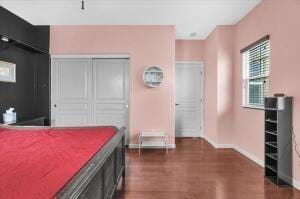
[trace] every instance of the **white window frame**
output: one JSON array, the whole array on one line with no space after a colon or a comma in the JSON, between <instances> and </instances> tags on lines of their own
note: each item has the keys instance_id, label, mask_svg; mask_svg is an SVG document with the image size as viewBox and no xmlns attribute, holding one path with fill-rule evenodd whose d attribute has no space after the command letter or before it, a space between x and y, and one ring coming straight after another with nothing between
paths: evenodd
<instances>
[{"instance_id":1,"label":"white window frame","mask_svg":"<svg viewBox=\"0 0 300 199\"><path fill-rule=\"evenodd\" d=\"M249 77L249 52L252 48L246 51L242 53L243 61L243 100L243 107L245 108L264 109L264 104L251 105L249 102L249 81L252 80L267 79L267 83L269 84L269 80L270 72L268 74L258 75L253 77ZM270 53L269 55L269 71L270 69ZM260 43L259 43L253 47L254 48L258 45L262 44ZM269 40L268 40L269 42L271 41ZM270 43L269 44L270 46ZM269 85L268 86L269 88Z\"/></svg>"}]
</instances>

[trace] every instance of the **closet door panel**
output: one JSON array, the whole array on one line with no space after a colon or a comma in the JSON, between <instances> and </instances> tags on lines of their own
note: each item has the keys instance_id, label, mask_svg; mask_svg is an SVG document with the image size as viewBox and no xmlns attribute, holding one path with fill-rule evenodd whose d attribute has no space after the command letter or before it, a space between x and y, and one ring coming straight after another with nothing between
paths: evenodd
<instances>
[{"instance_id":1,"label":"closet door panel","mask_svg":"<svg viewBox=\"0 0 300 199\"><path fill-rule=\"evenodd\" d=\"M54 126L84 126L93 125L93 106L92 99L93 101L92 92L92 64L91 60L87 59L58 59L53 61L53 65L52 69L53 77L56 76L53 80L54 92L56 92L56 96L53 99L52 107L54 110L55 117Z\"/></svg>"},{"instance_id":2,"label":"closet door panel","mask_svg":"<svg viewBox=\"0 0 300 199\"><path fill-rule=\"evenodd\" d=\"M95 125L111 125L116 126L119 128L123 126L128 127L128 114L129 92L129 80L128 59L93 59L93 70L94 92L94 105L95 109L94 116Z\"/></svg>"},{"instance_id":3,"label":"closet door panel","mask_svg":"<svg viewBox=\"0 0 300 199\"><path fill-rule=\"evenodd\" d=\"M95 86L96 84L95 90L96 100L108 100L119 101L117 100L124 101L125 99L125 86L124 86L126 75L125 71L126 69L123 63L121 63L117 60L110 60L112 61L106 60L95 60L94 63L95 63L94 68L94 73L96 78L95 81Z\"/></svg>"},{"instance_id":4,"label":"closet door panel","mask_svg":"<svg viewBox=\"0 0 300 199\"><path fill-rule=\"evenodd\" d=\"M67 101L84 101L88 100L89 95L88 97L89 76L88 78L89 67L88 63L80 61L81 62L74 62L70 60L69 61L65 61L61 64L59 65L58 70L58 88L59 100L60 102Z\"/></svg>"}]
</instances>

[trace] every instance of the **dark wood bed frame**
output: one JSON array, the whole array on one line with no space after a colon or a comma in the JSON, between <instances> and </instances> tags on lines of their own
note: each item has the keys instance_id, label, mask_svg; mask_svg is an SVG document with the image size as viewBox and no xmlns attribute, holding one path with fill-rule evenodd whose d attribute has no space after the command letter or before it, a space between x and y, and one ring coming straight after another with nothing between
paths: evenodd
<instances>
[{"instance_id":1,"label":"dark wood bed frame","mask_svg":"<svg viewBox=\"0 0 300 199\"><path fill-rule=\"evenodd\" d=\"M125 127L122 127L114 137L86 164L68 184L57 194L56 198L59 199L111 199L116 191L118 185L121 178L125 176L125 138L124 133L125 131Z\"/></svg>"},{"instance_id":2,"label":"dark wood bed frame","mask_svg":"<svg viewBox=\"0 0 300 199\"><path fill-rule=\"evenodd\" d=\"M94 156L91 160L87 162L85 166L62 188L55 198L58 199L111 199L116 191L121 178L126 176L125 175L125 127L121 127L117 132ZM1 127L8 128L48 128L50 127L16 126L4 126L0 125Z\"/></svg>"}]
</instances>

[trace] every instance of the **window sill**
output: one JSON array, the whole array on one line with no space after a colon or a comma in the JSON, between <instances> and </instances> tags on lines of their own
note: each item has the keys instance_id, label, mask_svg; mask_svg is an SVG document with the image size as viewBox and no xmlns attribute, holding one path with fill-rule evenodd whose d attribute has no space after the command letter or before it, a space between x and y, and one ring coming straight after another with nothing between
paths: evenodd
<instances>
[{"instance_id":1,"label":"window sill","mask_svg":"<svg viewBox=\"0 0 300 199\"><path fill-rule=\"evenodd\" d=\"M265 108L263 107L247 106L243 106L243 108L253 109L260 110L265 110Z\"/></svg>"}]
</instances>

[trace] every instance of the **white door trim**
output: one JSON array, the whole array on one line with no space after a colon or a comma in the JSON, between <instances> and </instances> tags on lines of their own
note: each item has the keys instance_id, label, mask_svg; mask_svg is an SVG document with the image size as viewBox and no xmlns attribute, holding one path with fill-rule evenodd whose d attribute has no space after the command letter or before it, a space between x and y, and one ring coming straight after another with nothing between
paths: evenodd
<instances>
[{"instance_id":1,"label":"white door trim","mask_svg":"<svg viewBox=\"0 0 300 199\"><path fill-rule=\"evenodd\" d=\"M66 58L84 58L99 59L103 58L104 59L129 59L130 57L130 55L128 54L52 54L51 57L51 59L59 58L61 59Z\"/></svg>"},{"instance_id":2,"label":"white door trim","mask_svg":"<svg viewBox=\"0 0 300 199\"><path fill-rule=\"evenodd\" d=\"M202 65L201 68L202 66L203 68L203 62L201 61L176 61L176 65L177 63L180 64L198 64Z\"/></svg>"},{"instance_id":3,"label":"white door trim","mask_svg":"<svg viewBox=\"0 0 300 199\"><path fill-rule=\"evenodd\" d=\"M205 89L204 84L204 62L202 61L176 61L175 64L175 70L176 68L176 64L197 64L201 67L202 75L201 82L202 80L201 85L202 93L201 100L202 98L201 105L201 133L200 137L203 138L205 133L204 132L204 87Z\"/></svg>"}]
</instances>

